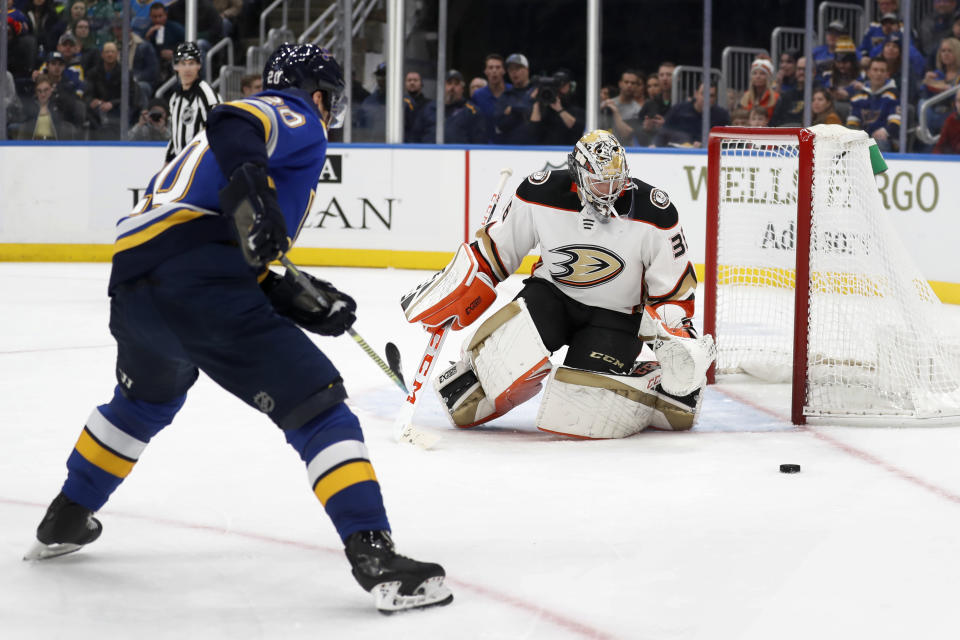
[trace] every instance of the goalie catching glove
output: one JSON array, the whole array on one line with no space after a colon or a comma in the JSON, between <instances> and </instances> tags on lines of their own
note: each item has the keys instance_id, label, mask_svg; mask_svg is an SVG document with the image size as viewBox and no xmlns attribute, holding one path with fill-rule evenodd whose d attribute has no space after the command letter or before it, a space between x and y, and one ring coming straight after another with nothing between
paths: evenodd
<instances>
[{"instance_id":1,"label":"goalie catching glove","mask_svg":"<svg viewBox=\"0 0 960 640\"><path fill-rule=\"evenodd\" d=\"M318 298L312 295L298 283L293 274L288 270L283 277L272 271L268 271L267 277L260 285L278 314L288 318L304 329L321 335L332 336L339 336L349 329L355 321L356 303L350 296L336 289L331 283L314 277L304 272L300 274L307 278L322 297Z\"/></svg>"},{"instance_id":2,"label":"goalie catching glove","mask_svg":"<svg viewBox=\"0 0 960 640\"><path fill-rule=\"evenodd\" d=\"M252 266L261 267L276 259L287 251L290 246L285 220L270 179L265 168L251 163L244 163L233 172L226 187L219 191L220 204L225 214L230 218L245 260Z\"/></svg>"},{"instance_id":3,"label":"goalie catching glove","mask_svg":"<svg viewBox=\"0 0 960 640\"><path fill-rule=\"evenodd\" d=\"M401 306L409 323L419 322L428 327L439 327L452 320L454 332L473 323L496 300L495 279L486 267L481 263L472 246L465 243L459 247L453 259L445 268L401 298Z\"/></svg>"},{"instance_id":4,"label":"goalie catching glove","mask_svg":"<svg viewBox=\"0 0 960 640\"><path fill-rule=\"evenodd\" d=\"M679 328L670 328L661 318L656 309L647 305L644 310L640 325L639 336L641 340L652 343L653 350L661 367L660 387L669 394L677 396L685 396L692 393L704 384L706 372L716 357L716 347L712 336L706 335L698 338L689 318L683 318Z\"/></svg>"}]
</instances>

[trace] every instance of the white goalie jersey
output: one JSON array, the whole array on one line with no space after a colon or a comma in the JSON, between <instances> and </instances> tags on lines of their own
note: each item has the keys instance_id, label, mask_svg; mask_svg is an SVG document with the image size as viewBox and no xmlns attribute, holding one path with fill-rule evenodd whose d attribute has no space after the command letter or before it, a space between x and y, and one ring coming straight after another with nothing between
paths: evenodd
<instances>
[{"instance_id":1,"label":"white goalie jersey","mask_svg":"<svg viewBox=\"0 0 960 640\"><path fill-rule=\"evenodd\" d=\"M682 309L667 314L664 319L672 323L684 316L693 317L696 277L676 209L664 191L632 178L635 188L624 191L615 204L618 216L602 221L580 202L576 185L566 171L542 171L533 174L521 183L500 217L477 232L477 245L495 277L501 281L516 270L525 256L539 244L541 256L533 271L533 276L549 281L570 297L584 304L624 313L639 313L643 306L676 305Z\"/></svg>"}]
</instances>

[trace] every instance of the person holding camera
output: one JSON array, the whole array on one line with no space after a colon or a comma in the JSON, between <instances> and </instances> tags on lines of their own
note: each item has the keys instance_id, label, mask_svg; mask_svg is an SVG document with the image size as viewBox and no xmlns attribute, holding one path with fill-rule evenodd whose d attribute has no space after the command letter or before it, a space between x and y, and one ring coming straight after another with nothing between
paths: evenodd
<instances>
[{"instance_id":1,"label":"person holding camera","mask_svg":"<svg viewBox=\"0 0 960 640\"><path fill-rule=\"evenodd\" d=\"M497 100L494 121L494 143L508 145L530 144L528 127L524 126L530 119L534 103L533 93L535 88L530 81L529 63L525 55L515 52L506 59L507 72L513 85L506 89Z\"/></svg>"},{"instance_id":2,"label":"person holding camera","mask_svg":"<svg viewBox=\"0 0 960 640\"><path fill-rule=\"evenodd\" d=\"M572 84L569 74L565 71L558 71L554 75L537 78L532 96L535 100L532 107L528 126L530 143L542 145L568 145L576 143L585 129L585 114L584 110L571 104Z\"/></svg>"},{"instance_id":3,"label":"person holding camera","mask_svg":"<svg viewBox=\"0 0 960 640\"><path fill-rule=\"evenodd\" d=\"M168 124L169 116L165 102L156 98L150 102L147 110L142 110L138 123L131 128L128 133L128 139L132 141L170 141L170 130Z\"/></svg>"}]
</instances>

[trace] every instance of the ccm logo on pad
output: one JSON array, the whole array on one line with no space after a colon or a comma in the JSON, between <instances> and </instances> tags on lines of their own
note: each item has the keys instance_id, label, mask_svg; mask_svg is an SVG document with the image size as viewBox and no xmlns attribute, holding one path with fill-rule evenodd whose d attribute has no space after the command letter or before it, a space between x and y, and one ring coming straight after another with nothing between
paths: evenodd
<instances>
[{"instance_id":1,"label":"ccm logo on pad","mask_svg":"<svg viewBox=\"0 0 960 640\"><path fill-rule=\"evenodd\" d=\"M465 311L468 316L480 305L481 301L481 297L478 297L474 300L467 306Z\"/></svg>"}]
</instances>

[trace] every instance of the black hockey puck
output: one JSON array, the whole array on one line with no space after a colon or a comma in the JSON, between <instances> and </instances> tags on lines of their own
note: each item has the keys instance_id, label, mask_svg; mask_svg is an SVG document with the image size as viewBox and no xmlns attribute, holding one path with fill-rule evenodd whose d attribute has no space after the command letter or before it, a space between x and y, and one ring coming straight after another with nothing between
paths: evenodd
<instances>
[{"instance_id":1,"label":"black hockey puck","mask_svg":"<svg viewBox=\"0 0 960 640\"><path fill-rule=\"evenodd\" d=\"M799 473L801 469L799 464L781 464L779 468L781 473L788 473L786 474Z\"/></svg>"}]
</instances>

